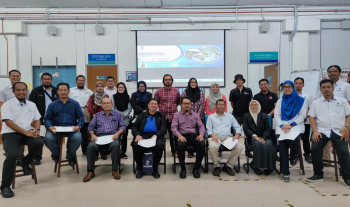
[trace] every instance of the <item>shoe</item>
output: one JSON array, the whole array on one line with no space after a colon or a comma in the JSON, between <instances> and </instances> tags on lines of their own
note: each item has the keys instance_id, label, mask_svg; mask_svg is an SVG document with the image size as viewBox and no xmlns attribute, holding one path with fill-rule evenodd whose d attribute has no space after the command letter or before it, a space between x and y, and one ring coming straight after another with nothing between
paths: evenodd
<instances>
[{"instance_id":1,"label":"shoe","mask_svg":"<svg viewBox=\"0 0 350 207\"><path fill-rule=\"evenodd\" d=\"M290 160L290 164L291 166L295 166L297 164L298 160L299 159L294 159L296 160Z\"/></svg>"},{"instance_id":2,"label":"shoe","mask_svg":"<svg viewBox=\"0 0 350 207\"><path fill-rule=\"evenodd\" d=\"M225 165L222 169L222 171L227 173L228 175L232 176L236 175L235 174L230 167L228 167L225 163Z\"/></svg>"},{"instance_id":3,"label":"shoe","mask_svg":"<svg viewBox=\"0 0 350 207\"><path fill-rule=\"evenodd\" d=\"M52 160L56 163L58 163L59 159L58 161L58 158L56 158L52 157Z\"/></svg>"},{"instance_id":4,"label":"shoe","mask_svg":"<svg viewBox=\"0 0 350 207\"><path fill-rule=\"evenodd\" d=\"M23 164L23 160L21 163L22 165L21 166L23 170L23 173L26 175L31 175L32 173L32 171L29 165L30 164Z\"/></svg>"},{"instance_id":5,"label":"shoe","mask_svg":"<svg viewBox=\"0 0 350 207\"><path fill-rule=\"evenodd\" d=\"M143 177L143 171L142 170L138 170L136 176L137 179L139 179Z\"/></svg>"},{"instance_id":6,"label":"shoe","mask_svg":"<svg viewBox=\"0 0 350 207\"><path fill-rule=\"evenodd\" d=\"M260 175L262 175L262 171L258 168L252 168L255 173L255 174Z\"/></svg>"},{"instance_id":7,"label":"shoe","mask_svg":"<svg viewBox=\"0 0 350 207\"><path fill-rule=\"evenodd\" d=\"M154 178L158 179L159 177L160 179L160 175L158 171L156 170L154 170L152 174Z\"/></svg>"},{"instance_id":8,"label":"shoe","mask_svg":"<svg viewBox=\"0 0 350 207\"><path fill-rule=\"evenodd\" d=\"M214 175L212 176L220 176L221 169L219 168L221 167L218 167L214 168L214 170L212 174Z\"/></svg>"},{"instance_id":9,"label":"shoe","mask_svg":"<svg viewBox=\"0 0 350 207\"><path fill-rule=\"evenodd\" d=\"M83 155L86 155L86 152L82 152Z\"/></svg>"},{"instance_id":10,"label":"shoe","mask_svg":"<svg viewBox=\"0 0 350 207\"><path fill-rule=\"evenodd\" d=\"M181 169L180 175L179 176L181 179L185 179L186 177L186 169Z\"/></svg>"},{"instance_id":11,"label":"shoe","mask_svg":"<svg viewBox=\"0 0 350 207\"><path fill-rule=\"evenodd\" d=\"M218 155L218 157L222 157L222 152L219 152Z\"/></svg>"},{"instance_id":12,"label":"shoe","mask_svg":"<svg viewBox=\"0 0 350 207\"><path fill-rule=\"evenodd\" d=\"M194 157L193 156L193 153L188 153L187 157L190 158Z\"/></svg>"},{"instance_id":13,"label":"shoe","mask_svg":"<svg viewBox=\"0 0 350 207\"><path fill-rule=\"evenodd\" d=\"M22 166L22 159L19 159L18 161L17 159L16 166Z\"/></svg>"},{"instance_id":14,"label":"shoe","mask_svg":"<svg viewBox=\"0 0 350 207\"><path fill-rule=\"evenodd\" d=\"M128 157L124 152L122 155L121 153L121 158L124 159L128 159Z\"/></svg>"},{"instance_id":15,"label":"shoe","mask_svg":"<svg viewBox=\"0 0 350 207\"><path fill-rule=\"evenodd\" d=\"M105 154L101 155L101 159L103 160L107 160L107 155L103 155Z\"/></svg>"},{"instance_id":16,"label":"shoe","mask_svg":"<svg viewBox=\"0 0 350 207\"><path fill-rule=\"evenodd\" d=\"M112 171L112 172L114 179L119 180L121 177L118 171Z\"/></svg>"},{"instance_id":17,"label":"shoe","mask_svg":"<svg viewBox=\"0 0 350 207\"><path fill-rule=\"evenodd\" d=\"M344 181L348 188L349 186L350 188L350 179L346 179L348 180L344 180Z\"/></svg>"},{"instance_id":18,"label":"shoe","mask_svg":"<svg viewBox=\"0 0 350 207\"><path fill-rule=\"evenodd\" d=\"M317 175L315 174L311 177L307 178L307 182L308 181L312 182L323 181L323 175Z\"/></svg>"},{"instance_id":19,"label":"shoe","mask_svg":"<svg viewBox=\"0 0 350 207\"><path fill-rule=\"evenodd\" d=\"M249 158L253 158L253 154L252 156L251 152L246 152L245 155Z\"/></svg>"},{"instance_id":20,"label":"shoe","mask_svg":"<svg viewBox=\"0 0 350 207\"><path fill-rule=\"evenodd\" d=\"M200 178L200 174L198 169L194 168L196 169L193 169L192 173L194 178Z\"/></svg>"},{"instance_id":21,"label":"shoe","mask_svg":"<svg viewBox=\"0 0 350 207\"><path fill-rule=\"evenodd\" d=\"M270 169L266 169L263 171L264 175L269 175L274 171Z\"/></svg>"},{"instance_id":22,"label":"shoe","mask_svg":"<svg viewBox=\"0 0 350 207\"><path fill-rule=\"evenodd\" d=\"M282 181L285 182L289 182L290 180L290 176L288 175L282 175Z\"/></svg>"},{"instance_id":23,"label":"shoe","mask_svg":"<svg viewBox=\"0 0 350 207\"><path fill-rule=\"evenodd\" d=\"M178 158L178 156L177 152L173 153L172 154L173 158L175 155L175 158Z\"/></svg>"},{"instance_id":24,"label":"shoe","mask_svg":"<svg viewBox=\"0 0 350 207\"><path fill-rule=\"evenodd\" d=\"M1 191L1 195L5 198L9 198L14 196L14 192L12 191L10 187L4 187Z\"/></svg>"},{"instance_id":25,"label":"shoe","mask_svg":"<svg viewBox=\"0 0 350 207\"><path fill-rule=\"evenodd\" d=\"M312 164L312 159L310 155L304 155L305 159L306 162L310 164Z\"/></svg>"},{"instance_id":26,"label":"shoe","mask_svg":"<svg viewBox=\"0 0 350 207\"><path fill-rule=\"evenodd\" d=\"M35 165L41 165L41 160L37 159L35 159L34 162Z\"/></svg>"},{"instance_id":27,"label":"shoe","mask_svg":"<svg viewBox=\"0 0 350 207\"><path fill-rule=\"evenodd\" d=\"M69 159L68 161L70 166L73 168L74 168L75 164L75 160L73 159Z\"/></svg>"},{"instance_id":28,"label":"shoe","mask_svg":"<svg viewBox=\"0 0 350 207\"><path fill-rule=\"evenodd\" d=\"M83 182L88 182L93 178L95 177L95 173L93 172L88 172L86 176L84 177Z\"/></svg>"}]
</instances>

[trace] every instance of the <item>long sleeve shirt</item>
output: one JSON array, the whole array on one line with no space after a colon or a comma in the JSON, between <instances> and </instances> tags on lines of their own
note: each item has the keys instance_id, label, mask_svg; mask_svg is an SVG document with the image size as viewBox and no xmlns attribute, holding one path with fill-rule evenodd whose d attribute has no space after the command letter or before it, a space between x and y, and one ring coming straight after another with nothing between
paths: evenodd
<instances>
[{"instance_id":1,"label":"long sleeve shirt","mask_svg":"<svg viewBox=\"0 0 350 207\"><path fill-rule=\"evenodd\" d=\"M171 127L171 130L175 136L181 135L189 133L197 133L197 128L198 126L200 136L205 134L205 128L199 116L196 112L190 111L190 113L186 115L183 111L179 111L174 115Z\"/></svg>"},{"instance_id":2,"label":"long sleeve shirt","mask_svg":"<svg viewBox=\"0 0 350 207\"><path fill-rule=\"evenodd\" d=\"M94 131L95 135L104 134L114 134L118 132L120 130L126 130L126 126L125 126L122 114L116 111L112 110L108 116L105 112L105 111L98 112L95 116L91 121L88 127L88 131Z\"/></svg>"},{"instance_id":3,"label":"long sleeve shirt","mask_svg":"<svg viewBox=\"0 0 350 207\"><path fill-rule=\"evenodd\" d=\"M195 112L200 116L200 118L204 120L205 112L205 98L203 92L200 92L200 99L196 102L192 103L192 105L191 109ZM186 91L183 91L182 96L181 94L181 98L184 97L186 97Z\"/></svg>"},{"instance_id":4,"label":"long sleeve shirt","mask_svg":"<svg viewBox=\"0 0 350 207\"><path fill-rule=\"evenodd\" d=\"M165 115L169 122L172 122L173 117L176 112L178 111L177 108L177 107L180 103L180 94L178 89L173 87L170 88L170 90L167 90L166 87L162 87L156 91L154 98L158 100L159 100L159 111Z\"/></svg>"},{"instance_id":5,"label":"long sleeve shirt","mask_svg":"<svg viewBox=\"0 0 350 207\"><path fill-rule=\"evenodd\" d=\"M226 113L225 113L221 116L220 116L216 113L209 115L206 125L208 135L214 134L215 135L227 136L231 135L231 129L232 127L235 129L236 133L240 133L241 135L241 128L237 121L233 116L232 114Z\"/></svg>"}]
</instances>

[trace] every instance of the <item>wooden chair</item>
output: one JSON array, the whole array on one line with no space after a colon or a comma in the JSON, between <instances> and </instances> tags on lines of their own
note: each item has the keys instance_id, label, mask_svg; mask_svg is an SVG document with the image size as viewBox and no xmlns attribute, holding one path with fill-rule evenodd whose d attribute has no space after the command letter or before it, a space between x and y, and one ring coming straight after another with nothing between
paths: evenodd
<instances>
[{"instance_id":1,"label":"wooden chair","mask_svg":"<svg viewBox=\"0 0 350 207\"><path fill-rule=\"evenodd\" d=\"M334 167L335 173L335 180L337 181L339 180L338 176L339 178L338 173L338 163L336 150L333 146L332 144L333 151L332 149L333 156L333 160L323 160L323 162L324 162L328 163L327 162L331 164L331 165L329 166Z\"/></svg>"},{"instance_id":2,"label":"wooden chair","mask_svg":"<svg viewBox=\"0 0 350 207\"><path fill-rule=\"evenodd\" d=\"M15 180L17 177L30 176L24 174L22 169L18 170L17 170L15 166L14 172L14 176L12 182L12 189L15 189ZM32 172L31 176L34 181L35 184L39 183L37 182L37 178L35 166L33 159L30 164L32 171ZM21 174L16 174L19 173L22 172Z\"/></svg>"},{"instance_id":3,"label":"wooden chair","mask_svg":"<svg viewBox=\"0 0 350 207\"><path fill-rule=\"evenodd\" d=\"M55 167L54 172L56 173L57 170L57 177L61 177L60 176L61 167L68 166L70 166L68 162L70 161L68 159L62 160L62 152L63 144L65 140L66 135L59 135L57 139L58 144L59 148L59 159L57 163L55 163ZM73 166L73 171L76 168L76 171L78 175L79 173L79 168L76 154L75 157L75 168ZM69 138L67 145L69 146L71 142L71 141ZM66 164L61 164L63 163L68 163Z\"/></svg>"}]
</instances>

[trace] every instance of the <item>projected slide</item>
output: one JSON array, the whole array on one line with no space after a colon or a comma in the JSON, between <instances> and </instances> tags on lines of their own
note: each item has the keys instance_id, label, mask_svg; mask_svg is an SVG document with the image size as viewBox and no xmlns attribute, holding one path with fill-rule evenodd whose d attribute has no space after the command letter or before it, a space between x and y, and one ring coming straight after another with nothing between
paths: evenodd
<instances>
[{"instance_id":1,"label":"projected slide","mask_svg":"<svg viewBox=\"0 0 350 207\"><path fill-rule=\"evenodd\" d=\"M224 84L224 31L218 30L210 30L206 31L141 31L137 32L137 55L138 79L146 81L149 87L163 87L162 78L164 74L171 74L174 79L174 86L179 87L186 87L189 78L193 77L197 78L200 87L208 87L214 82L218 82L222 87Z\"/></svg>"}]
</instances>

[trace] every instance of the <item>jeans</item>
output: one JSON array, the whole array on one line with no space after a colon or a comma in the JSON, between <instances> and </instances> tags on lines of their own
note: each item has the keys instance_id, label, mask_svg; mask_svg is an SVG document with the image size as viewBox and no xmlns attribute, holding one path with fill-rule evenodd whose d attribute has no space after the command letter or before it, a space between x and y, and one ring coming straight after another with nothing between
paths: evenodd
<instances>
[{"instance_id":1,"label":"jeans","mask_svg":"<svg viewBox=\"0 0 350 207\"><path fill-rule=\"evenodd\" d=\"M45 144L50 150L52 154L53 158L54 158L58 159L59 155L59 147L57 143L58 136L63 135L63 134L68 137L71 141L71 143L68 147L67 145L67 152L69 160L74 160L76 152L80 146L82 141L82 137L80 131L75 132L63 133L57 133L55 134L50 131L48 131L45 137Z\"/></svg>"}]
</instances>

